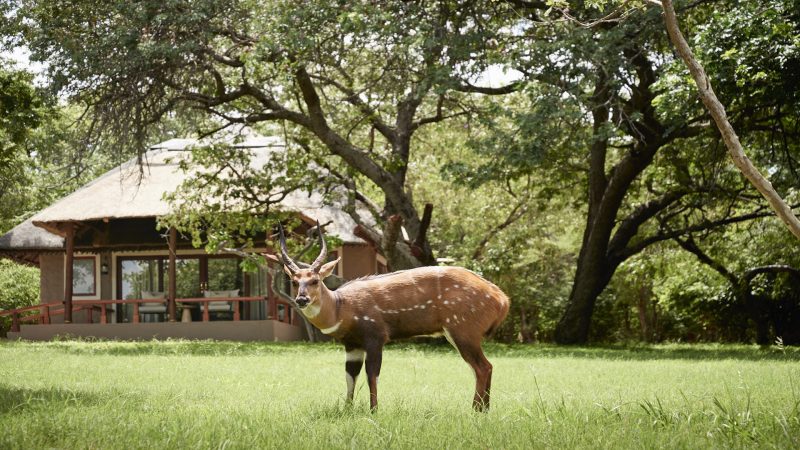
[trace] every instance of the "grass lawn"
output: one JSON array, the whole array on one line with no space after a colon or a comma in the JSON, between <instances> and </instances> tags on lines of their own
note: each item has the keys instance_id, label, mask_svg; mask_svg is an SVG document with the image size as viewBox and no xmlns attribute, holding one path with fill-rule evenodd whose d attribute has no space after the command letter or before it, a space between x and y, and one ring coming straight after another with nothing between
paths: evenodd
<instances>
[{"instance_id":1,"label":"grass lawn","mask_svg":"<svg viewBox=\"0 0 800 450\"><path fill-rule=\"evenodd\" d=\"M386 348L379 388L380 406L378 413L370 414L364 375L359 378L354 407L345 406L344 351L334 344L293 344L168 341L135 343L65 341L45 343L0 342L0 448L447 448L687 448L710 447L800 448L800 349L705 345L671 345L628 348L569 348L486 344L487 355L494 365L492 408L488 414L472 413L473 374L450 346L403 344Z\"/></svg>"}]
</instances>

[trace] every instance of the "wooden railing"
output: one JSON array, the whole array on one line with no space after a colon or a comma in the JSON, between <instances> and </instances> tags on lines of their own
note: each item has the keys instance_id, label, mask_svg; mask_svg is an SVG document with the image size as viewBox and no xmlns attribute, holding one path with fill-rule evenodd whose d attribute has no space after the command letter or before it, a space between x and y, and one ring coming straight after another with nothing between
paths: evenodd
<instances>
[{"instance_id":1,"label":"wooden railing","mask_svg":"<svg viewBox=\"0 0 800 450\"><path fill-rule=\"evenodd\" d=\"M41 324L50 324L52 317L64 314L64 304L56 302L42 304L10 310L0 311L0 317L10 316L12 320L11 332L19 332L21 323L35 321ZM155 299L129 299L127 300L73 300L72 311L88 310L92 311L87 316L87 323L93 323L93 311L100 311L100 324L108 324L107 314L111 311L109 305L133 305L133 323L140 323L140 305L144 303L161 303L167 306L167 300ZM200 304L202 309L202 322L210 322L209 302L232 302L233 321L241 321L241 302L267 301L267 297L257 296L250 297L218 297L182 298L176 299L176 304ZM273 299L275 303L284 304L287 308L287 316L288 318L289 303Z\"/></svg>"}]
</instances>

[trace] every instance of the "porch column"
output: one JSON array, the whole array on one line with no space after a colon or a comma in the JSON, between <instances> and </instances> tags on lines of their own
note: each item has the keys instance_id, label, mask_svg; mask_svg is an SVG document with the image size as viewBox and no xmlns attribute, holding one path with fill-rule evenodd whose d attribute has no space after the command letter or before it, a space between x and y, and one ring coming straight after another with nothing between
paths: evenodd
<instances>
[{"instance_id":1,"label":"porch column","mask_svg":"<svg viewBox=\"0 0 800 450\"><path fill-rule=\"evenodd\" d=\"M75 228L74 224L69 223L66 227L65 233L66 253L65 263L64 296L64 323L72 323L72 308L73 286L73 271L74 249Z\"/></svg>"},{"instance_id":2,"label":"porch column","mask_svg":"<svg viewBox=\"0 0 800 450\"><path fill-rule=\"evenodd\" d=\"M169 264L168 277L169 281L168 294L168 318L169 322L176 322L176 249L177 231L173 226L169 231L169 239L168 243L169 247Z\"/></svg>"}]
</instances>

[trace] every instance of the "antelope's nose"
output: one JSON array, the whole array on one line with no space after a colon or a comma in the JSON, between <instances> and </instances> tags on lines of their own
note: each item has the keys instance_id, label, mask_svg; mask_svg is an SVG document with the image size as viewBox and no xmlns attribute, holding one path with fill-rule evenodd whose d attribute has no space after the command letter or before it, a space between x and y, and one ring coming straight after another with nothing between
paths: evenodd
<instances>
[{"instance_id":1,"label":"antelope's nose","mask_svg":"<svg viewBox=\"0 0 800 450\"><path fill-rule=\"evenodd\" d=\"M298 307L303 308L308 305L310 301L309 297L305 296L298 296L295 301Z\"/></svg>"}]
</instances>

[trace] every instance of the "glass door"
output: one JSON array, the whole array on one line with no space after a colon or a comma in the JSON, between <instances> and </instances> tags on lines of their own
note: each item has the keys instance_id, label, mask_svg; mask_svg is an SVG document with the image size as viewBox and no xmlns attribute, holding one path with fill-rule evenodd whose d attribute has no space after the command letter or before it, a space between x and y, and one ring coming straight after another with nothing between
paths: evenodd
<instances>
[{"instance_id":1,"label":"glass door","mask_svg":"<svg viewBox=\"0 0 800 450\"><path fill-rule=\"evenodd\" d=\"M118 260L118 270L117 287L118 299L129 300L133 299L154 298L165 297L164 284L164 264L161 258L153 257L151 258L125 258ZM133 314L134 308L132 304L117 305L117 322L133 322ZM147 315L146 319L152 319L151 315Z\"/></svg>"},{"instance_id":2,"label":"glass door","mask_svg":"<svg viewBox=\"0 0 800 450\"><path fill-rule=\"evenodd\" d=\"M205 291L226 291L233 296L244 296L244 275L240 267L238 258L197 255L176 258L176 298L202 298ZM146 257L122 257L118 259L117 295L118 299L140 299L166 297L169 290L169 259L165 256L150 256ZM126 305L117 309L117 322L133 322L133 305ZM201 308L196 308L192 315L192 320L199 320ZM151 318L144 315L140 319L147 320Z\"/></svg>"}]
</instances>

